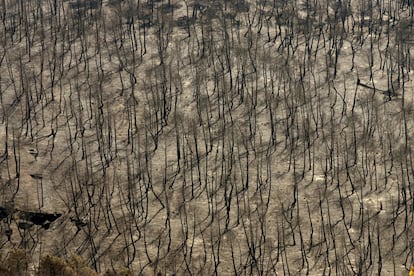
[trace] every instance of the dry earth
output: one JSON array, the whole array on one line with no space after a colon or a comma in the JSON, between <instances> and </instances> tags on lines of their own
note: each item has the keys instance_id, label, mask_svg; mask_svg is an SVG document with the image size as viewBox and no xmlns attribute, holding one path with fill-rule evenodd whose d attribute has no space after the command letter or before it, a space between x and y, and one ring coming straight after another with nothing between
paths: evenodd
<instances>
[{"instance_id":1,"label":"dry earth","mask_svg":"<svg viewBox=\"0 0 414 276\"><path fill-rule=\"evenodd\" d=\"M0 248L4 253L15 246L28 250L36 260L48 253L64 257L76 254L84 256L99 273L115 267L127 266L136 274L208 274L375 275L404 275L414 263L413 228L413 110L413 2L409 1L317 1L89 1L57 1L55 5L41 1L4 2L0 36L0 183L4 215L0 224ZM48 226L34 224L22 215L22 211L62 215ZM392 91L390 100L383 92Z\"/></svg>"}]
</instances>

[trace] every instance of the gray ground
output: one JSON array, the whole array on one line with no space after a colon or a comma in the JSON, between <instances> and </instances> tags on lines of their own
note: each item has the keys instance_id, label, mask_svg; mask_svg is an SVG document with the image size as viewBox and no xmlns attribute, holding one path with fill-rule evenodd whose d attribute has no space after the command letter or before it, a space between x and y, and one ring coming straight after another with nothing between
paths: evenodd
<instances>
[{"instance_id":1,"label":"gray ground","mask_svg":"<svg viewBox=\"0 0 414 276\"><path fill-rule=\"evenodd\" d=\"M26 248L35 258L49 253L64 257L76 254L84 256L96 270L102 272L113 267L127 266L137 274L216 274L369 275L404 275L414 263L413 241L413 142L413 3L409 1L340 1L232 1L59 1L55 4L32 1L23 3L5 2L0 31L0 182L2 201L0 206L13 211L0 222L0 249L5 252L14 247ZM33 224L20 211L62 214L46 228L35 224L22 230L22 222ZM11 229L13 233L9 241L6 233Z\"/></svg>"}]
</instances>

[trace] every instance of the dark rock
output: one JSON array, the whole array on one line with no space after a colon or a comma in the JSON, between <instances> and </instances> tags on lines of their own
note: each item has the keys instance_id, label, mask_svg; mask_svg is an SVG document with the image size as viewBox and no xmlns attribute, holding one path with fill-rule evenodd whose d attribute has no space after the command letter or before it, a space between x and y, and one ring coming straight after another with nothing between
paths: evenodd
<instances>
[{"instance_id":1,"label":"dark rock","mask_svg":"<svg viewBox=\"0 0 414 276\"><path fill-rule=\"evenodd\" d=\"M29 228L33 227L34 224L26 221L21 221L19 222L18 223L18 228L25 230L29 229Z\"/></svg>"},{"instance_id":2,"label":"dark rock","mask_svg":"<svg viewBox=\"0 0 414 276\"><path fill-rule=\"evenodd\" d=\"M35 149L29 149L28 152L30 154L36 158L38 155L38 151Z\"/></svg>"},{"instance_id":3,"label":"dark rock","mask_svg":"<svg viewBox=\"0 0 414 276\"><path fill-rule=\"evenodd\" d=\"M53 214L37 212L32 212L20 211L19 214L19 218L24 220L29 221L37 225L43 226L49 223L53 222L61 216L61 214Z\"/></svg>"},{"instance_id":4,"label":"dark rock","mask_svg":"<svg viewBox=\"0 0 414 276\"><path fill-rule=\"evenodd\" d=\"M46 223L41 226L41 227L46 230L48 230L50 228L50 224L52 223L48 222Z\"/></svg>"},{"instance_id":5,"label":"dark rock","mask_svg":"<svg viewBox=\"0 0 414 276\"><path fill-rule=\"evenodd\" d=\"M79 229L86 226L88 224L82 219L70 218L71 221L75 223L76 227Z\"/></svg>"},{"instance_id":6,"label":"dark rock","mask_svg":"<svg viewBox=\"0 0 414 276\"><path fill-rule=\"evenodd\" d=\"M44 177L40 174L30 174L30 176L34 179L39 180L43 178Z\"/></svg>"},{"instance_id":7,"label":"dark rock","mask_svg":"<svg viewBox=\"0 0 414 276\"><path fill-rule=\"evenodd\" d=\"M11 209L3 207L0 207L0 219L2 219L6 218L12 213Z\"/></svg>"}]
</instances>

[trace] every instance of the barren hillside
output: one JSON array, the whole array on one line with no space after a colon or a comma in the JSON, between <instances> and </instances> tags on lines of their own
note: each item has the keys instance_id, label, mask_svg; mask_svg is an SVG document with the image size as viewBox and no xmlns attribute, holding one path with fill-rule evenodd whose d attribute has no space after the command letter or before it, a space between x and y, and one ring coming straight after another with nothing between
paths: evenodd
<instances>
[{"instance_id":1,"label":"barren hillside","mask_svg":"<svg viewBox=\"0 0 414 276\"><path fill-rule=\"evenodd\" d=\"M162 0L81 0L27 1L3 0L0 4L0 220L0 256L6 257L15 247L24 250L33 260L20 273L36 274L42 256L51 255L67 259L75 255L82 256L93 270L101 274L125 267L134 275L326 275L405 275L414 263L414 165L413 161L414 93L414 2L409 0L370 1L366 0L272 0Z\"/></svg>"}]
</instances>

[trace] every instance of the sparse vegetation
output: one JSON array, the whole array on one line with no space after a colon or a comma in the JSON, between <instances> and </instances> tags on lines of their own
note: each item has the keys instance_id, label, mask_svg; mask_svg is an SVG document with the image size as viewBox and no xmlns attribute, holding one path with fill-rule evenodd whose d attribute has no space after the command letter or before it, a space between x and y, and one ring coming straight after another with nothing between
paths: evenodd
<instances>
[{"instance_id":1,"label":"sparse vegetation","mask_svg":"<svg viewBox=\"0 0 414 276\"><path fill-rule=\"evenodd\" d=\"M283 274L406 275L414 263L413 237L414 175L412 134L414 125L413 49L414 1L318 0L313 1L191 0L92 0L19 1L5 0L0 3L0 235L0 275L37 273L43 275L184 275Z\"/></svg>"},{"instance_id":2,"label":"sparse vegetation","mask_svg":"<svg viewBox=\"0 0 414 276\"><path fill-rule=\"evenodd\" d=\"M0 275L29 275L29 265L31 262L31 258L29 254L23 250L19 249L12 249L4 258L0 258L1 265L0 266Z\"/></svg>"}]
</instances>

